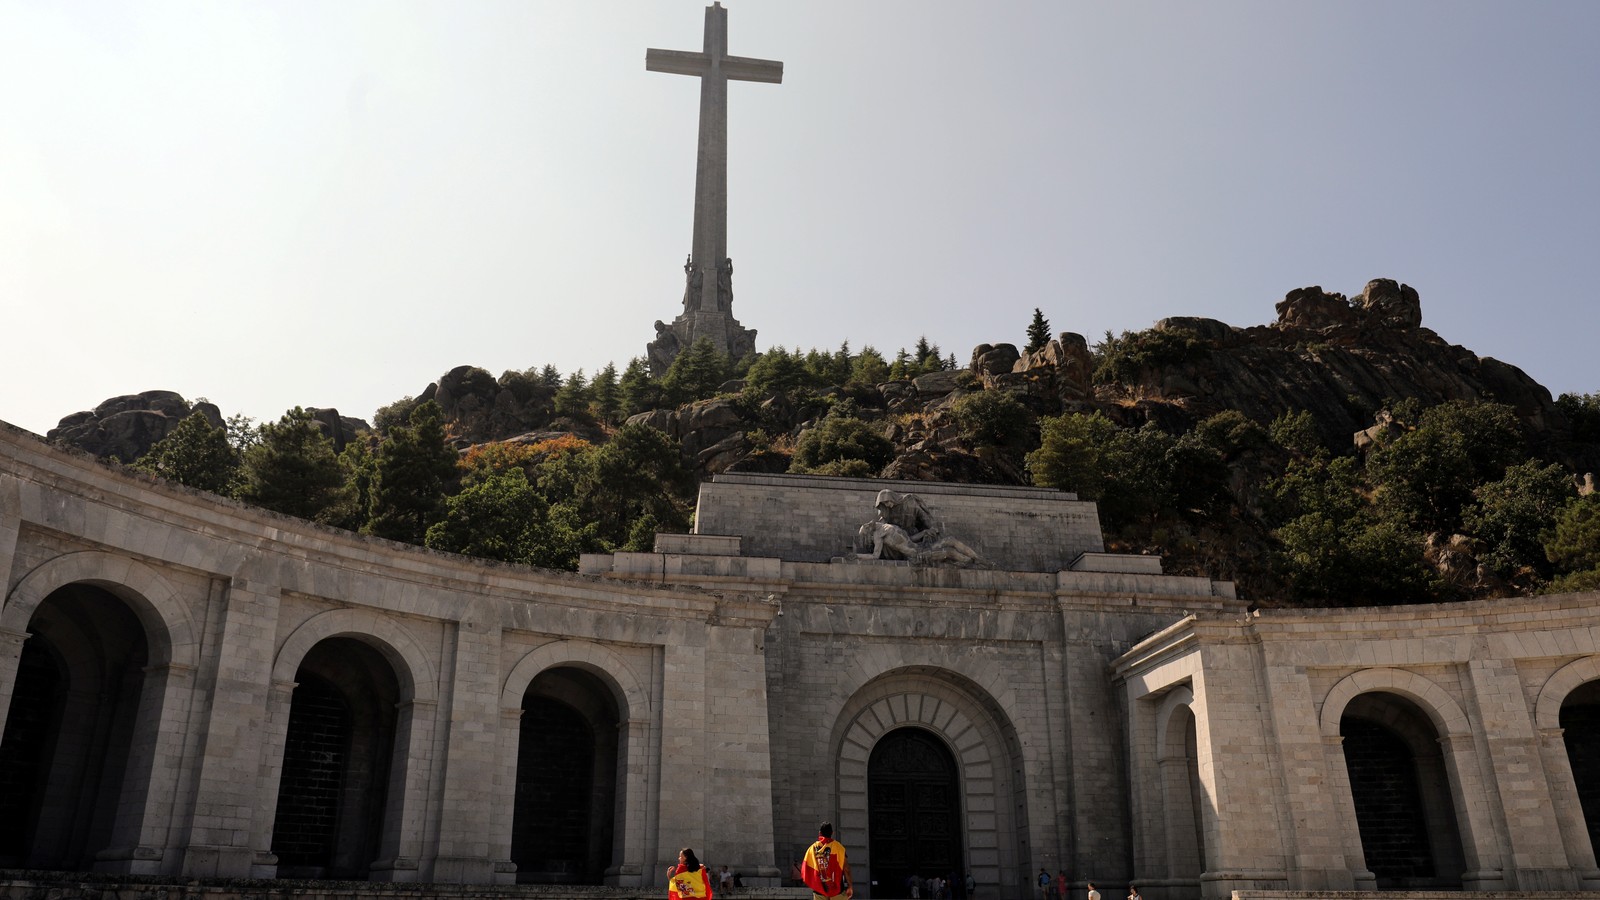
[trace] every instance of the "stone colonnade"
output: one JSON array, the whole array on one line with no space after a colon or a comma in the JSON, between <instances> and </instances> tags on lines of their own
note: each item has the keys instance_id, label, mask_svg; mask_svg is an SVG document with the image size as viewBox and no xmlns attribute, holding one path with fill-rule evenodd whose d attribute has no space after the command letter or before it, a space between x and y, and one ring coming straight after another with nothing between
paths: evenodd
<instances>
[{"instance_id":1,"label":"stone colonnade","mask_svg":"<svg viewBox=\"0 0 1600 900\"><path fill-rule=\"evenodd\" d=\"M604 882L619 885L653 884L656 868L685 843L760 880L774 881L768 722L759 648L771 611L764 605L687 588L666 589L480 563L338 532L117 472L0 426L0 587L0 731L5 731L27 645L50 650L21 674L61 672L68 692L85 692L73 654L92 643L72 637L73 603L120 612L132 625L136 714L105 713L106 726L57 732L101 747L91 775L116 789L103 814L71 813L90 822L81 859L106 872L201 877L275 877L279 863L271 848L298 672L315 649L345 639L372 650L397 687L389 756L368 761L383 797L367 877L378 880L490 884L516 880L511 846L523 696L540 674L566 670L597 686L616 719L616 771L595 776L615 780ZM704 789L711 772L740 794L734 805ZM701 713L720 704L736 704L740 715L709 719Z\"/></svg>"},{"instance_id":2,"label":"stone colonnade","mask_svg":"<svg viewBox=\"0 0 1600 900\"><path fill-rule=\"evenodd\" d=\"M1600 881L1578 784L1563 741L1562 708L1580 687L1600 681L1600 595L1580 594L1429 607L1341 610L1266 610L1241 617L1192 616L1140 642L1113 664L1126 706L1134 843L1134 874L1152 900L1193 895L1224 897L1234 890L1303 891L1452 888L1483 891L1596 890ZM1369 739L1362 737L1360 762L1346 754L1357 734L1389 735L1414 783L1408 788L1415 818L1409 851L1430 862L1412 870L1387 858L1391 849L1360 808L1377 780ZM1199 856L1182 797L1198 796ZM1173 739L1175 729L1193 728L1190 750Z\"/></svg>"}]
</instances>

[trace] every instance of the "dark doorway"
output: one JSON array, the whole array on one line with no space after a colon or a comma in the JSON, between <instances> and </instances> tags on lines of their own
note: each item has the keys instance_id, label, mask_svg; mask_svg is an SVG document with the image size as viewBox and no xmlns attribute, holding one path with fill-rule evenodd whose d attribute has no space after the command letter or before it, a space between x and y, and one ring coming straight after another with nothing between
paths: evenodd
<instances>
[{"instance_id":1,"label":"dark doorway","mask_svg":"<svg viewBox=\"0 0 1600 900\"><path fill-rule=\"evenodd\" d=\"M943 742L931 732L917 728L902 728L889 732L875 746L868 762L869 836L873 898L909 898L909 880L912 876L925 880L937 875L946 878L963 873L958 774L954 758Z\"/></svg>"},{"instance_id":2,"label":"dark doorway","mask_svg":"<svg viewBox=\"0 0 1600 900\"><path fill-rule=\"evenodd\" d=\"M291 704L271 847L278 860L278 878L367 880L372 862L380 859L394 754L399 684L390 663L376 650L359 640L341 637L324 640L311 649L299 667Z\"/></svg>"},{"instance_id":3,"label":"dark doorway","mask_svg":"<svg viewBox=\"0 0 1600 900\"><path fill-rule=\"evenodd\" d=\"M512 850L519 883L574 884L601 885L612 862L619 720L616 703L609 689L595 676L574 668L555 668L536 676L524 696L520 729Z\"/></svg>"},{"instance_id":4,"label":"dark doorway","mask_svg":"<svg viewBox=\"0 0 1600 900\"><path fill-rule=\"evenodd\" d=\"M1600 847L1600 680L1584 684L1570 693L1561 706L1559 719L1573 777L1590 838L1592 847Z\"/></svg>"},{"instance_id":5,"label":"dark doorway","mask_svg":"<svg viewBox=\"0 0 1600 900\"><path fill-rule=\"evenodd\" d=\"M144 626L122 599L99 587L77 583L56 590L40 604L28 626L30 635L23 646L4 733L0 740L0 867L69 870L91 870L97 854L111 844L122 801L122 785L139 720L147 652Z\"/></svg>"},{"instance_id":6,"label":"dark doorway","mask_svg":"<svg viewBox=\"0 0 1600 900\"><path fill-rule=\"evenodd\" d=\"M1424 713L1412 703L1395 695L1374 692L1353 699L1341 720L1340 731L1366 867L1374 874L1378 890L1460 889L1465 864L1437 732Z\"/></svg>"}]
</instances>

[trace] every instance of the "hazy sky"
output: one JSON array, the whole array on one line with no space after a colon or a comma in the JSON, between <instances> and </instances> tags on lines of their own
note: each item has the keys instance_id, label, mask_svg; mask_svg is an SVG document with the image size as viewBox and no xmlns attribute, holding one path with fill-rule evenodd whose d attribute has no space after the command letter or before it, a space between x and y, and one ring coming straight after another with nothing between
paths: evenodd
<instances>
[{"instance_id":1,"label":"hazy sky","mask_svg":"<svg viewBox=\"0 0 1600 900\"><path fill-rule=\"evenodd\" d=\"M729 251L736 263L734 314L768 346L874 345L888 354L924 335L964 363L977 342L1021 341L1033 308L1091 340L1173 315L1209 316L1239 326L1270 323L1285 291L1311 284L1350 294L1375 277L1394 277L1420 290L1424 323L1449 341L1519 366L1555 393L1600 391L1594 270L1600 234L1600 2L1133 2L877 0L728 0L730 53L783 61L785 83L730 85ZM679 309L691 229L698 80L644 70L645 48L699 50L705 0L173 3L0 0L0 418L38 432L112 395L164 388L268 420L292 405L329 406L362 418L463 363L490 369L623 367Z\"/></svg>"}]
</instances>

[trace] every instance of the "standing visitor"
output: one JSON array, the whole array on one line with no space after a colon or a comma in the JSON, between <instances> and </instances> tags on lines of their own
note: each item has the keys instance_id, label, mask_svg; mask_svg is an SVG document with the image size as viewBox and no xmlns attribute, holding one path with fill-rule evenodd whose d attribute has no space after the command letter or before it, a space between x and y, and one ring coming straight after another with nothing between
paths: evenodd
<instances>
[{"instance_id":1,"label":"standing visitor","mask_svg":"<svg viewBox=\"0 0 1600 900\"><path fill-rule=\"evenodd\" d=\"M1101 896L1091 881L1086 883L1088 889L1087 900L1101 900Z\"/></svg>"},{"instance_id":2,"label":"standing visitor","mask_svg":"<svg viewBox=\"0 0 1600 900\"><path fill-rule=\"evenodd\" d=\"M1142 896L1135 885L1131 884L1129 886L1129 894L1126 900L1142 900Z\"/></svg>"},{"instance_id":3,"label":"standing visitor","mask_svg":"<svg viewBox=\"0 0 1600 900\"><path fill-rule=\"evenodd\" d=\"M827 900L842 895L848 900L853 899L853 883L843 845L833 839L833 828L830 822L822 822L819 826L819 838L806 851L802 866L802 876L805 883L813 892L813 900Z\"/></svg>"},{"instance_id":4,"label":"standing visitor","mask_svg":"<svg viewBox=\"0 0 1600 900\"><path fill-rule=\"evenodd\" d=\"M1056 893L1059 900L1067 900L1068 894L1068 879L1067 874L1063 868L1062 870L1058 870L1058 874L1056 880Z\"/></svg>"},{"instance_id":5,"label":"standing visitor","mask_svg":"<svg viewBox=\"0 0 1600 900\"><path fill-rule=\"evenodd\" d=\"M669 900L712 900L713 895L710 875L700 863L692 849L685 846L679 853L677 866L668 868L669 888Z\"/></svg>"},{"instance_id":6,"label":"standing visitor","mask_svg":"<svg viewBox=\"0 0 1600 900\"><path fill-rule=\"evenodd\" d=\"M974 877L969 870L965 875L964 879L965 895L964 900L970 900L975 894L975 889L976 885Z\"/></svg>"},{"instance_id":7,"label":"standing visitor","mask_svg":"<svg viewBox=\"0 0 1600 900\"><path fill-rule=\"evenodd\" d=\"M1046 869L1041 868L1037 878L1037 882L1039 889L1040 900L1051 900L1050 893L1051 883L1051 879Z\"/></svg>"}]
</instances>

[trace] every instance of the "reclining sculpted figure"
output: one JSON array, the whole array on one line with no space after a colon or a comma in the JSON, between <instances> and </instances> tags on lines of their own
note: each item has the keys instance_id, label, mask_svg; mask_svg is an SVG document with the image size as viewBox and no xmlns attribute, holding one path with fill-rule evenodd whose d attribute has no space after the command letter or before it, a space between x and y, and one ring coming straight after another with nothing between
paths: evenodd
<instances>
[{"instance_id":1,"label":"reclining sculpted figure","mask_svg":"<svg viewBox=\"0 0 1600 900\"><path fill-rule=\"evenodd\" d=\"M957 567L993 568L991 564L969 546L956 538L943 536L941 527L928 508L913 494L882 490L876 497L877 518L859 527L857 538L857 559L907 560L917 565L945 565Z\"/></svg>"}]
</instances>

